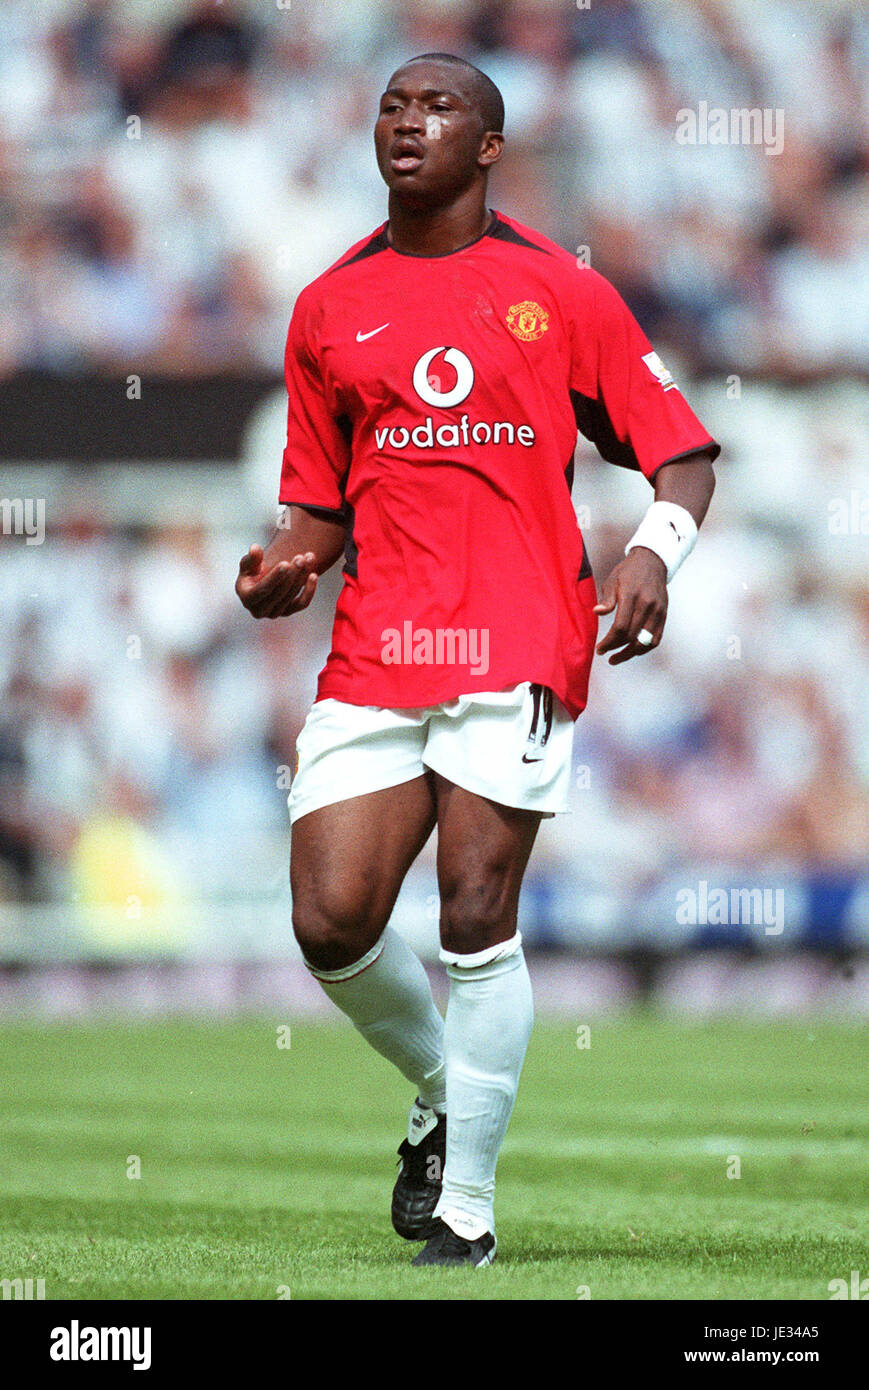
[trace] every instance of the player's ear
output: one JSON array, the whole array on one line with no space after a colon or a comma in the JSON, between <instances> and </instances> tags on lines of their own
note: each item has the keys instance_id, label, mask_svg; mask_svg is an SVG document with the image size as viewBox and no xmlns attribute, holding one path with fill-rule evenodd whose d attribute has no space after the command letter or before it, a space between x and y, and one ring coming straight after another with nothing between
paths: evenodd
<instances>
[{"instance_id":1,"label":"player's ear","mask_svg":"<svg viewBox=\"0 0 869 1390\"><path fill-rule=\"evenodd\" d=\"M481 166L489 168L499 161L503 152L505 141L502 132L489 131L484 134L478 158L478 162Z\"/></svg>"}]
</instances>

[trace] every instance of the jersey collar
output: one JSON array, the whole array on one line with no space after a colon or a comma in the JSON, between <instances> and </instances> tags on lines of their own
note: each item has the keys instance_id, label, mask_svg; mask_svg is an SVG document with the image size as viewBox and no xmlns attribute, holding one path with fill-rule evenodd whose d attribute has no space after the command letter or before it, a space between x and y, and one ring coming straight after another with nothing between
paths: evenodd
<instances>
[{"instance_id":1,"label":"jersey collar","mask_svg":"<svg viewBox=\"0 0 869 1390\"><path fill-rule=\"evenodd\" d=\"M486 238L495 234L500 220L497 211L492 211L490 221L482 233L467 243L451 251L434 255L421 255L417 253L397 250L388 239L388 220L382 227L376 239L384 249L388 249L397 255L414 259L422 259L429 260L442 259L462 253Z\"/></svg>"}]
</instances>

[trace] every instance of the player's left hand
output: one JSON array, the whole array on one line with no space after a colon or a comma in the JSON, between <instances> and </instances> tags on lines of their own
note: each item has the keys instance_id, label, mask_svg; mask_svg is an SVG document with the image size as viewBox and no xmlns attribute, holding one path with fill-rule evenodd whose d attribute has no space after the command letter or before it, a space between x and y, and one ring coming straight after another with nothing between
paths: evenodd
<instances>
[{"instance_id":1,"label":"player's left hand","mask_svg":"<svg viewBox=\"0 0 869 1390\"><path fill-rule=\"evenodd\" d=\"M599 656L612 651L608 664L617 665L655 649L661 641L666 620L668 602L666 566L657 554L639 545L612 570L604 584L600 599L593 611L600 616L615 612L616 616L608 632L595 648ZM636 640L643 629L652 636L652 641L646 646Z\"/></svg>"}]
</instances>

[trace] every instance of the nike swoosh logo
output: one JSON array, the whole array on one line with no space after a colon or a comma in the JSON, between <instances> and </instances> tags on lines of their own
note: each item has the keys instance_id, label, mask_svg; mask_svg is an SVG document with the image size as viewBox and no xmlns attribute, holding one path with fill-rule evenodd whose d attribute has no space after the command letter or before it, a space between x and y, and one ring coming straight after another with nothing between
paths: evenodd
<instances>
[{"instance_id":1,"label":"nike swoosh logo","mask_svg":"<svg viewBox=\"0 0 869 1390\"><path fill-rule=\"evenodd\" d=\"M361 343L374 336L382 331L390 325L387 323L367 333L362 333L357 330L356 339L357 343Z\"/></svg>"},{"instance_id":2,"label":"nike swoosh logo","mask_svg":"<svg viewBox=\"0 0 869 1390\"><path fill-rule=\"evenodd\" d=\"M541 758L533 757L528 757L527 755L523 755L522 759L523 763L534 763L542 761L542 756Z\"/></svg>"}]
</instances>

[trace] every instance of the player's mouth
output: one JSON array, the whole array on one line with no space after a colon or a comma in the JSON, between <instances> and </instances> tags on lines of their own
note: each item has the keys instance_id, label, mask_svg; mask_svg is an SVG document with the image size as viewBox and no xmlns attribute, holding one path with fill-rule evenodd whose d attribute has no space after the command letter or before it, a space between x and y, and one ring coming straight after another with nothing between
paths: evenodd
<instances>
[{"instance_id":1,"label":"player's mouth","mask_svg":"<svg viewBox=\"0 0 869 1390\"><path fill-rule=\"evenodd\" d=\"M390 165L393 170L399 173L408 173L413 172L420 167L425 155L422 145L417 141L407 138L398 139L393 145L390 154Z\"/></svg>"}]
</instances>

